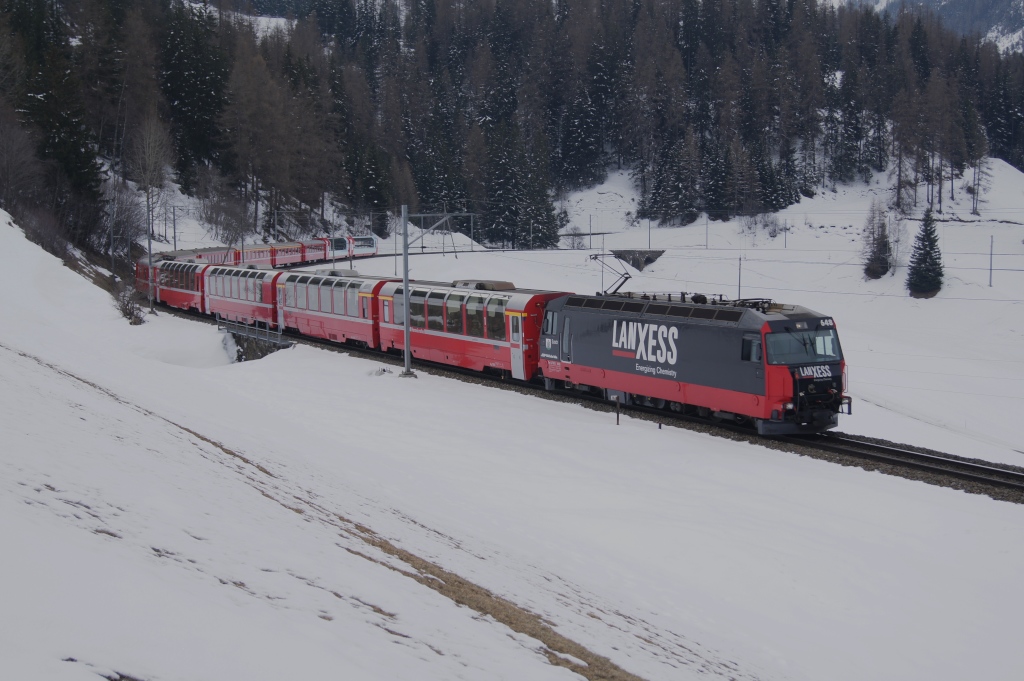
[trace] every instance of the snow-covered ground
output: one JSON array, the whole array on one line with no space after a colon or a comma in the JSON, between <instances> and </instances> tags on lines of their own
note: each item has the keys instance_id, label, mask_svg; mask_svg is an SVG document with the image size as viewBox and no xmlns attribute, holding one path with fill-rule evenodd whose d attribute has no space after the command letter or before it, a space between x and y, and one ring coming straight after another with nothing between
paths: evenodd
<instances>
[{"instance_id":1,"label":"snow-covered ground","mask_svg":"<svg viewBox=\"0 0 1024 681\"><path fill-rule=\"evenodd\" d=\"M161 315L133 328L117 316L108 296L32 245L0 213L0 285L13 294L0 298L0 547L0 678L87 679L122 674L147 680L303 677L370 679L579 679L537 640L434 589L415 559L386 549L395 546L494 593L538 616L558 633L645 679L1017 679L1024 603L1024 509L1016 505L626 418L618 428L608 414L424 374L408 381L368 361L300 346L245 364L231 364L224 337L210 326ZM774 239L744 231L739 222L650 229L651 246L667 253L626 285L632 289L735 293L742 258L742 294L800 303L835 316L850 366L855 410L842 429L1021 464L1024 447L1016 425L1024 391L1022 272L1024 260L1024 179L995 162L980 223L940 223L948 286L933 300L910 300L903 292L904 269L875 283L862 281L858 237L872 191L848 189L803 202L782 214L793 230ZM597 291L603 276L587 251L418 254L410 261L414 279L499 278L538 288ZM635 203L624 176L566 201L575 223L604 232L604 248L647 247L646 223L630 228L623 216ZM359 270L391 274L392 258L359 263ZM997 269L988 288L988 236L994 235ZM940 217L979 220L961 207ZM918 227L906 225L905 254Z\"/></svg>"}]
</instances>

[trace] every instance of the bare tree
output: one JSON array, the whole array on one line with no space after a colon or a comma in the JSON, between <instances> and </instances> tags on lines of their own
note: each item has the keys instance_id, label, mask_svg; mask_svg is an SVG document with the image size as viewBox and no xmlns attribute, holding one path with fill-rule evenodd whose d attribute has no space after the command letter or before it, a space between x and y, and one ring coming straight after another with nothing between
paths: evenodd
<instances>
[{"instance_id":1,"label":"bare tree","mask_svg":"<svg viewBox=\"0 0 1024 681\"><path fill-rule=\"evenodd\" d=\"M138 194L123 183L115 180L106 185L104 191L105 210L104 221L108 236L108 245L111 261L111 272L115 267L115 257L121 253L131 266L131 247L142 235L147 225L147 214Z\"/></svg>"},{"instance_id":2,"label":"bare tree","mask_svg":"<svg viewBox=\"0 0 1024 681\"><path fill-rule=\"evenodd\" d=\"M152 109L132 137L128 161L129 173L145 196L150 279L148 293L151 312L153 307L152 282L152 251L153 217L157 202L164 189L167 179L168 167L173 160L171 140L164 126Z\"/></svg>"},{"instance_id":3,"label":"bare tree","mask_svg":"<svg viewBox=\"0 0 1024 681\"><path fill-rule=\"evenodd\" d=\"M586 244L585 236L581 229L578 226L572 225L565 234L566 241L569 249L578 250L585 248Z\"/></svg>"},{"instance_id":4,"label":"bare tree","mask_svg":"<svg viewBox=\"0 0 1024 681\"><path fill-rule=\"evenodd\" d=\"M228 194L221 194L219 190L214 192L204 198L200 207L200 219L213 228L218 240L230 246L242 241L252 225L247 202Z\"/></svg>"},{"instance_id":5,"label":"bare tree","mask_svg":"<svg viewBox=\"0 0 1024 681\"><path fill-rule=\"evenodd\" d=\"M144 319L139 302L140 294L130 282L118 282L114 287L112 292L115 307L122 316L129 321L130 325L138 325L144 323Z\"/></svg>"},{"instance_id":6,"label":"bare tree","mask_svg":"<svg viewBox=\"0 0 1024 681\"><path fill-rule=\"evenodd\" d=\"M891 270L893 262L893 252L888 227L888 215L882 203L877 200L873 200L870 208L868 217L865 224L863 253L864 259L864 274L871 279L878 279Z\"/></svg>"}]
</instances>

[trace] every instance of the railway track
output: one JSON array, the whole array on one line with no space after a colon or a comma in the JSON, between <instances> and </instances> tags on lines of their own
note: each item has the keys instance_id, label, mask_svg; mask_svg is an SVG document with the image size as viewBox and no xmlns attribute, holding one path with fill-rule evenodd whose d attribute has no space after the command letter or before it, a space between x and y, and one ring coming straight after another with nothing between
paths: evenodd
<instances>
[{"instance_id":1,"label":"railway track","mask_svg":"<svg viewBox=\"0 0 1024 681\"><path fill-rule=\"evenodd\" d=\"M722 423L700 417L640 406L629 406L624 412L633 417L680 427L831 461L941 486L950 487L1015 503L1024 503L1024 469L976 460L969 460L934 451L922 451L910 445L874 442L840 433L828 433L811 435L764 437L758 435L750 428L728 422ZM596 396L573 390L548 391L536 384L479 373L450 366L415 360L417 369L441 375L583 405L606 412L616 412L615 406ZM400 367L404 363L399 355L299 335L285 334L287 340L337 352L342 352ZM217 324L213 318L160 305L160 309L180 317Z\"/></svg>"},{"instance_id":2,"label":"railway track","mask_svg":"<svg viewBox=\"0 0 1024 681\"><path fill-rule=\"evenodd\" d=\"M780 437L775 440L813 448L833 453L940 475L972 483L976 483L1024 493L1024 472L986 462L967 460L935 452L916 451L905 445L889 445L872 442L837 433L828 433L808 436Z\"/></svg>"}]
</instances>

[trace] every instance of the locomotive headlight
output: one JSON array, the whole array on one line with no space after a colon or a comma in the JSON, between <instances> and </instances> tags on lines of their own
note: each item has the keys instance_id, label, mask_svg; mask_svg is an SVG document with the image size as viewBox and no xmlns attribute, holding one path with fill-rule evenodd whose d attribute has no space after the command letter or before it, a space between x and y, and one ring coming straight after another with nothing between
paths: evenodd
<instances>
[{"instance_id":1,"label":"locomotive headlight","mask_svg":"<svg viewBox=\"0 0 1024 681\"><path fill-rule=\"evenodd\" d=\"M786 410L791 410L795 407L794 406L793 402L787 402L783 404L783 408Z\"/></svg>"}]
</instances>

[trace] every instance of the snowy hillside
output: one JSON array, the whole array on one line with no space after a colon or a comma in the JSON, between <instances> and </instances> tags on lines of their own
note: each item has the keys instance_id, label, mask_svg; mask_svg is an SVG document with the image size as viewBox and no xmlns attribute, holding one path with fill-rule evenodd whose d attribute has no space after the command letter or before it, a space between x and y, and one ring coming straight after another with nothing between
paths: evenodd
<instances>
[{"instance_id":1,"label":"snowy hillside","mask_svg":"<svg viewBox=\"0 0 1024 681\"><path fill-rule=\"evenodd\" d=\"M123 323L105 294L32 245L0 214L1 281L11 294L0 299L0 429L5 441L0 463L0 678L87 679L121 674L142 680L323 678L370 679L570 679L605 662L646 679L1016 679L1024 592L1015 587L1024 568L1024 510L1015 505L628 418L619 426L605 413L423 374L410 381L365 360L299 346L246 364L230 364L224 337L208 325L158 315L139 328ZM904 269L875 283L862 281L858 235L873 191L845 189L793 207L781 215L793 228L773 238L735 222L649 230L651 245L667 254L627 284L628 289L736 293L742 257L742 294L804 304L835 316L849 364L855 412L841 428L1003 461L1024 462L1024 439L1015 428L1023 392L1024 182L1017 171L996 162L980 219L959 207L939 227L949 284L935 300L910 300L903 292ZM520 285L592 292L602 287L602 273L586 251L432 254L412 258L413 278L507 278ZM566 207L597 248L647 247L648 225L627 226L633 193L618 175L603 186L570 198ZM366 272L392 273L393 260L360 263ZM997 271L988 287L988 244L992 235ZM917 224L905 225L904 258Z\"/></svg>"}]
</instances>

